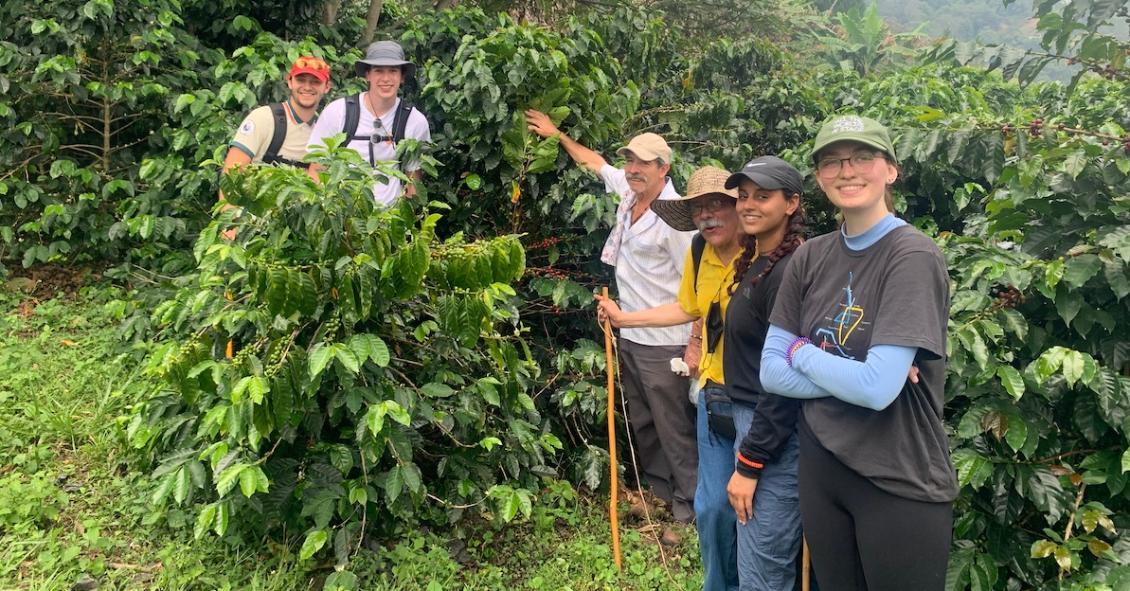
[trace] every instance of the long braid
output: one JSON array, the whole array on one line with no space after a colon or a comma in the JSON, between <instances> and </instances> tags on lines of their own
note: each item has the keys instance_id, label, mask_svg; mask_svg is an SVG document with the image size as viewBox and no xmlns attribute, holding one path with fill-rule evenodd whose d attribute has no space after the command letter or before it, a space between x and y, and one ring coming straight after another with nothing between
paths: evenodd
<instances>
[{"instance_id":1,"label":"long braid","mask_svg":"<svg viewBox=\"0 0 1130 591\"><path fill-rule=\"evenodd\" d=\"M767 263L760 273L751 280L751 287L756 286L760 280L771 272L778 261L794 251L804 241L805 221L803 206L798 206L796 210L790 215L785 235L780 244L769 254ZM734 281L730 288L731 294L735 291L754 261L759 255L756 236L746 235L741 238L742 253L735 263Z\"/></svg>"}]
</instances>

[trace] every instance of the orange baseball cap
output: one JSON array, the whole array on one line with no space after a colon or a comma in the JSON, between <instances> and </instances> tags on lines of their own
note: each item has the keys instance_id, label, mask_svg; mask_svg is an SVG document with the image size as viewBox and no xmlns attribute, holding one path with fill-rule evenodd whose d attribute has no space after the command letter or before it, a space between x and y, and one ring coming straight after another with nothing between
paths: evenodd
<instances>
[{"instance_id":1,"label":"orange baseball cap","mask_svg":"<svg viewBox=\"0 0 1130 591\"><path fill-rule=\"evenodd\" d=\"M329 81L330 77L330 67L326 62L319 58L312 56L303 56L296 59L292 65L289 72L289 76L293 77L300 74L309 74L314 76L324 83Z\"/></svg>"}]
</instances>

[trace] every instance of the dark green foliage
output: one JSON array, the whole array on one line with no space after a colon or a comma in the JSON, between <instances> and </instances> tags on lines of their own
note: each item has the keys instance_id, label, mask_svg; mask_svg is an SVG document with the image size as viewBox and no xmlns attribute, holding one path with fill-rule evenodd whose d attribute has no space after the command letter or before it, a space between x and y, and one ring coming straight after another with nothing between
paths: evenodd
<instances>
[{"instance_id":1,"label":"dark green foliage","mask_svg":"<svg viewBox=\"0 0 1130 591\"><path fill-rule=\"evenodd\" d=\"M167 244L186 231L185 221L168 215L173 207L153 200L151 183L140 174L139 164L150 153L152 136L162 131L165 107L175 89L204 82L191 65L198 59L206 59L209 52L181 30L177 3L160 0L116 3L102 0L29 5L5 4L0 10L5 26L0 34L0 116L4 131L0 139L0 194L5 196L0 216L0 258L21 260L25 266L36 262L97 256L122 257L128 248L127 236ZM182 179L187 190L200 181Z\"/></svg>"},{"instance_id":2,"label":"dark green foliage","mask_svg":"<svg viewBox=\"0 0 1130 591\"><path fill-rule=\"evenodd\" d=\"M630 81L625 84L619 63L606 55L601 38L591 31L578 28L568 35L515 23L505 16L489 19L477 11L454 11L412 24L404 36L421 62L429 62L420 74L421 89L420 104L432 121L433 138L440 148L434 155L443 165L439 186L454 188L434 192L454 206L450 222L469 232L492 232L503 226L517 232L540 229L561 230L560 224L573 204L560 184L552 189L555 179L533 175L570 167L560 156L556 139L542 140L527 130L523 113L528 107L552 113L559 120L567 118L572 133L595 146L610 146L621 140L619 125L638 105L638 91ZM464 35L453 49L435 37L450 37L453 29ZM474 208L465 207L470 200L476 203Z\"/></svg>"},{"instance_id":3,"label":"dark green foliage","mask_svg":"<svg viewBox=\"0 0 1130 591\"><path fill-rule=\"evenodd\" d=\"M524 273L524 250L512 235L468 243L456 238L441 242L434 233L439 214L418 214L408 203L387 211L376 210L357 153L330 148L326 182L318 185L296 170L265 167L225 181L225 195L245 211L234 224L227 213L205 229L194 249L200 262L195 283L152 312L162 332L147 369L167 385L138 411L128 432L134 447L153 451L159 459L153 502L205 500L196 523L197 536L208 530L308 531L301 555L307 557L333 540L340 562L348 561L363 523L379 532L394 533L402 522L455 520L468 505L495 510L506 520L530 513L528 488L536 488L537 475L553 475L549 460L560 445L526 393L540 374L520 337L510 284ZM229 225L239 230L231 243L217 237ZM224 358L229 340L235 355Z\"/></svg>"},{"instance_id":4,"label":"dark green foliage","mask_svg":"<svg viewBox=\"0 0 1130 591\"><path fill-rule=\"evenodd\" d=\"M282 77L292 58L311 51L338 62L334 49L322 50L309 41L287 43L237 12L216 16L215 7L162 0L92 0L26 5L7 3L0 6L0 77L0 183L0 262L30 264L51 261L133 261L161 267L164 274L175 275L192 265L183 255L202 226L216 194L216 168L205 165L210 158L219 157L241 115L255 105L281 98ZM190 33L183 11L212 10L213 22L246 43L229 57ZM224 10L237 11L232 2Z\"/></svg>"}]
</instances>

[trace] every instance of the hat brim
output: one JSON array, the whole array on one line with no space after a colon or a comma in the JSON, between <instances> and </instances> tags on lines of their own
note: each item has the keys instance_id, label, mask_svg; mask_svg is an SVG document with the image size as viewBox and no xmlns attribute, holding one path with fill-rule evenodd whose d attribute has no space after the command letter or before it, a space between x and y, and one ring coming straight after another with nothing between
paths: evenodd
<instances>
[{"instance_id":1,"label":"hat brim","mask_svg":"<svg viewBox=\"0 0 1130 591\"><path fill-rule=\"evenodd\" d=\"M791 188L781 181L770 176L754 171L752 172L740 171L731 175L726 181L725 186L728 190L736 188L740 185L741 181L747 179L756 184L758 188L770 191L780 189L790 193L801 193L804 188Z\"/></svg>"},{"instance_id":2,"label":"hat brim","mask_svg":"<svg viewBox=\"0 0 1130 591\"><path fill-rule=\"evenodd\" d=\"M311 75L318 79L324 84L330 80L330 70L317 70L310 68L300 68L298 69L294 69L289 72L288 76L293 77L303 74Z\"/></svg>"},{"instance_id":3,"label":"hat brim","mask_svg":"<svg viewBox=\"0 0 1130 591\"><path fill-rule=\"evenodd\" d=\"M416 66L411 62L401 60L381 59L376 59L368 60L362 59L355 62L355 73L360 77L364 77L371 66L383 66L400 67L406 77L411 77L415 75Z\"/></svg>"},{"instance_id":4,"label":"hat brim","mask_svg":"<svg viewBox=\"0 0 1130 591\"><path fill-rule=\"evenodd\" d=\"M881 142L877 142L870 138L851 133L844 133L814 146L812 153L812 160L815 164L820 151L833 144L843 142L855 142L863 144L876 149L890 156L893 161L897 162L897 158L894 153L893 146L884 146Z\"/></svg>"},{"instance_id":5,"label":"hat brim","mask_svg":"<svg viewBox=\"0 0 1130 591\"><path fill-rule=\"evenodd\" d=\"M658 160L663 160L663 156L655 152L646 149L634 148L626 146L620 148L615 152L620 156L625 156L630 153L639 159L645 162L650 162Z\"/></svg>"},{"instance_id":6,"label":"hat brim","mask_svg":"<svg viewBox=\"0 0 1130 591\"><path fill-rule=\"evenodd\" d=\"M681 231L696 231L699 227L694 223L690 205L692 201L704 197L718 195L737 200L736 196L716 191L711 191L703 193L682 197L678 199L657 199L649 206L665 223L674 229Z\"/></svg>"},{"instance_id":7,"label":"hat brim","mask_svg":"<svg viewBox=\"0 0 1130 591\"><path fill-rule=\"evenodd\" d=\"M690 199L658 199L653 201L650 207L667 225L678 231L693 231L698 229L694 223L689 204Z\"/></svg>"}]
</instances>

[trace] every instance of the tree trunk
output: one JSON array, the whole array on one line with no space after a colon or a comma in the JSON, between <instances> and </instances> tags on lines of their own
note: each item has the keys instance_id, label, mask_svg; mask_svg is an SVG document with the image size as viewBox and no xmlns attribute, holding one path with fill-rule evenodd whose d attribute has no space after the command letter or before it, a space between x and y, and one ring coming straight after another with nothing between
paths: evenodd
<instances>
[{"instance_id":1,"label":"tree trunk","mask_svg":"<svg viewBox=\"0 0 1130 591\"><path fill-rule=\"evenodd\" d=\"M370 0L370 3L366 19L366 24L361 39L361 45L366 46L372 42L379 19L381 13L383 8L383 0Z\"/></svg>"},{"instance_id":2,"label":"tree trunk","mask_svg":"<svg viewBox=\"0 0 1130 591\"><path fill-rule=\"evenodd\" d=\"M434 5L437 10L444 10L455 7L458 4L459 0L436 0Z\"/></svg>"},{"instance_id":3,"label":"tree trunk","mask_svg":"<svg viewBox=\"0 0 1130 591\"><path fill-rule=\"evenodd\" d=\"M323 6L323 24L327 26L332 26L336 24L339 12L342 4L342 0L326 0Z\"/></svg>"}]
</instances>

